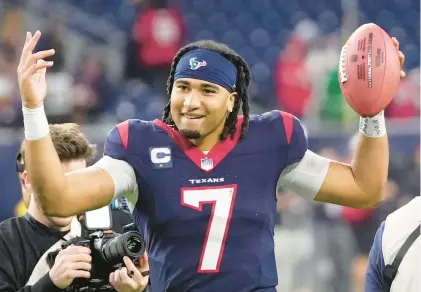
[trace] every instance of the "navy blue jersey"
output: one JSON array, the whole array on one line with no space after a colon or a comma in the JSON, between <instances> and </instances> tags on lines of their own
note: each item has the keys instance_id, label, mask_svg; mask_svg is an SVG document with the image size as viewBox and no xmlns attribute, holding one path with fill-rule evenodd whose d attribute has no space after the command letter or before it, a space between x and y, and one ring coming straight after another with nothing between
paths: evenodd
<instances>
[{"instance_id":1,"label":"navy blue jersey","mask_svg":"<svg viewBox=\"0 0 421 292\"><path fill-rule=\"evenodd\" d=\"M307 141L299 120L289 114L278 111L273 111L262 115L251 115L248 133L243 140L239 141L240 128L243 118L239 116L235 137L219 143L206 155L175 130L159 120L152 121L130 120L117 125L109 134L105 147L105 155L128 162L135 170L139 191L139 195L133 212L134 220L146 239L153 291L274 291L277 284L277 274L274 255L274 223L276 211L276 187L278 178L285 167L300 160L307 149Z\"/></svg>"},{"instance_id":2,"label":"navy blue jersey","mask_svg":"<svg viewBox=\"0 0 421 292\"><path fill-rule=\"evenodd\" d=\"M369 254L369 262L367 268L365 282L365 292L379 292L383 291L382 285L383 273L385 269L385 265L383 257L382 248L382 238L384 230L384 221L376 233L375 238Z\"/></svg>"}]
</instances>

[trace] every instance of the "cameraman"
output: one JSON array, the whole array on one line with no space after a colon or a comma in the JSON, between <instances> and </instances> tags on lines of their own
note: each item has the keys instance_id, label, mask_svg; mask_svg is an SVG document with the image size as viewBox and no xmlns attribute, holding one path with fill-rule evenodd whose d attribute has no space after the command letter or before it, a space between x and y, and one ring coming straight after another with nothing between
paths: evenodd
<instances>
[{"instance_id":1,"label":"cameraman","mask_svg":"<svg viewBox=\"0 0 421 292\"><path fill-rule=\"evenodd\" d=\"M71 246L59 253L56 261L50 272L45 256L51 251L57 250L64 241L80 235L81 227L76 217L61 218L45 216L32 195L29 200L28 212L23 216L9 219L0 223L0 291L4 292L21 291L60 291L68 286L77 278L90 278L91 260L90 249L79 246ZM80 131L78 126L74 124L50 125L50 132L56 150L62 163L63 169L67 172L87 167L87 161L95 155L95 149ZM149 277L138 276L139 271L130 266L129 270L133 277L129 277L125 268L119 270L110 276L113 280L111 284L119 291L142 291ZM25 184L25 192L31 193L30 181L27 174L23 171L22 180ZM22 161L24 161L24 150L21 154ZM133 264L129 259L125 265ZM143 261L143 265L147 265L147 261Z\"/></svg>"}]
</instances>

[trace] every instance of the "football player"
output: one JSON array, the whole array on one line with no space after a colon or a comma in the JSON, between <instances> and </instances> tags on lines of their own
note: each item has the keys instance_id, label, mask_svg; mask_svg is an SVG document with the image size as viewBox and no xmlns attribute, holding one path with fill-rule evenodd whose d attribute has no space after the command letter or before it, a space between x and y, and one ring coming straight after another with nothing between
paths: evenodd
<instances>
[{"instance_id":1,"label":"football player","mask_svg":"<svg viewBox=\"0 0 421 292\"><path fill-rule=\"evenodd\" d=\"M45 72L53 63L42 60L54 54L54 50L33 52L41 34L38 30L34 35L28 32L18 71L23 107L28 169L39 202L49 216L68 216L99 208L122 196L128 199L136 225L145 236L149 258L152 287L157 291L274 291L277 283L273 236L277 186L281 185L308 199L361 208L369 208L381 202L381 191L387 179L389 152L384 118L382 114L369 118L361 118L359 146L352 164L343 164L320 157L307 149L307 141L300 121L289 113L273 111L260 115L249 115L248 90L251 79L249 68L244 59L226 45L210 41L201 41L187 45L175 56L167 83L167 89L170 100L165 107L162 120L147 121L128 120L114 127L106 139L104 157L94 165L84 170L64 175L48 133L48 124L42 103L46 94Z\"/></svg>"}]
</instances>

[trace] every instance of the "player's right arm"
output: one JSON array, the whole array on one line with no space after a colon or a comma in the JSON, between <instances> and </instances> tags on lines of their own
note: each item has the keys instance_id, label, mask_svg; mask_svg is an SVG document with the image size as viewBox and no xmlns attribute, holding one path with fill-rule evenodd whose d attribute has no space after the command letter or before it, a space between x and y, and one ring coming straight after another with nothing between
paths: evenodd
<instances>
[{"instance_id":1,"label":"player's right arm","mask_svg":"<svg viewBox=\"0 0 421 292\"><path fill-rule=\"evenodd\" d=\"M126 197L133 206L136 202L137 198L137 186L136 177L133 169L126 161L105 156L95 164L85 169L64 174L58 157L49 135L39 140L31 141L26 141L25 147L27 164L27 170L31 180L35 198L42 207L45 213L50 216L54 216L65 217L83 213L90 210L94 210L107 205L114 199L118 197ZM113 129L109 136L117 130Z\"/></svg>"},{"instance_id":2,"label":"player's right arm","mask_svg":"<svg viewBox=\"0 0 421 292\"><path fill-rule=\"evenodd\" d=\"M25 142L27 171L31 179L32 187L34 191L34 197L48 216L52 216L65 217L83 213L87 211L96 209L108 205L112 200L114 196L114 182L110 174L105 170L94 165L85 169L64 174L60 162L49 135L39 140Z\"/></svg>"},{"instance_id":3,"label":"player's right arm","mask_svg":"<svg viewBox=\"0 0 421 292\"><path fill-rule=\"evenodd\" d=\"M128 163L120 160L107 157L101 159L99 163L86 169L70 173L65 175L61 167L60 161L50 137L48 124L42 104L46 94L46 83L45 79L46 69L52 66L52 62L47 62L42 59L53 55L55 50L49 50L32 53L42 33L37 31L34 36L27 34L18 69L19 84L23 105L25 132L25 146L27 170L34 190L35 199L39 202L46 214L50 216L68 216L99 208L110 203L114 197L122 195L129 186L133 186L134 171Z\"/></svg>"}]
</instances>

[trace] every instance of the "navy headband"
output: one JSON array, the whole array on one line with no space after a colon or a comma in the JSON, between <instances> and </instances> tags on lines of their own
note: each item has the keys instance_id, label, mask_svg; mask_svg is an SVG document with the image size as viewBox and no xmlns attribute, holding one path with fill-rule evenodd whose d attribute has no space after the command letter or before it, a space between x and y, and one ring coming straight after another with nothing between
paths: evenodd
<instances>
[{"instance_id":1,"label":"navy headband","mask_svg":"<svg viewBox=\"0 0 421 292\"><path fill-rule=\"evenodd\" d=\"M192 78L207 81L221 86L228 90L231 93L235 91L235 86L237 79L237 71L235 66L227 59L218 53L207 49L197 49L188 52L180 59L177 65L174 78L175 81L180 78Z\"/></svg>"}]
</instances>

